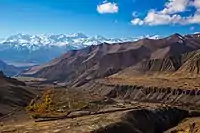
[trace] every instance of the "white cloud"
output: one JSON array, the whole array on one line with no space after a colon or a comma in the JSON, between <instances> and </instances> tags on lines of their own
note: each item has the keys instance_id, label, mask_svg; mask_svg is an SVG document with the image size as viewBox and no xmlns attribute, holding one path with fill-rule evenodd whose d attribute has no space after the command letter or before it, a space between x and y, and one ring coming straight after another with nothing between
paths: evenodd
<instances>
[{"instance_id":1,"label":"white cloud","mask_svg":"<svg viewBox=\"0 0 200 133\"><path fill-rule=\"evenodd\" d=\"M106 1L103 2L103 3L97 6L97 10L100 14L113 13L118 13L119 9L118 5L117 4L113 2L113 3Z\"/></svg>"},{"instance_id":2,"label":"white cloud","mask_svg":"<svg viewBox=\"0 0 200 133\"><path fill-rule=\"evenodd\" d=\"M159 13L153 10L151 12L150 10L144 21L146 24L151 25L162 25L170 23L175 23L181 20L181 17L179 15L175 15L171 16L166 14Z\"/></svg>"},{"instance_id":3,"label":"white cloud","mask_svg":"<svg viewBox=\"0 0 200 133\"><path fill-rule=\"evenodd\" d=\"M183 21L180 15L175 15L177 14L173 15L164 14L154 11L156 10L150 10L147 15L144 19L145 20L142 20L138 18L136 18L131 21L133 25L144 25L142 24L151 25L165 25L171 23L171 24L175 24L181 22L179 23L183 23Z\"/></svg>"},{"instance_id":4,"label":"white cloud","mask_svg":"<svg viewBox=\"0 0 200 133\"><path fill-rule=\"evenodd\" d=\"M165 8L160 11L150 10L148 12L145 18L141 19L142 18L135 18L130 22L134 25L151 25L151 26L155 25L159 25L178 24L184 25L191 24L200 24L200 0L168 0L170 1L165 4ZM182 12L186 12L188 7L190 7L191 6L196 8L196 12L192 15L188 16L182 16L178 13Z\"/></svg>"},{"instance_id":5,"label":"white cloud","mask_svg":"<svg viewBox=\"0 0 200 133\"><path fill-rule=\"evenodd\" d=\"M188 24L200 24L200 13L198 12L197 11L194 15L194 16L187 17L185 20L185 23Z\"/></svg>"},{"instance_id":6,"label":"white cloud","mask_svg":"<svg viewBox=\"0 0 200 133\"><path fill-rule=\"evenodd\" d=\"M198 8L200 8L200 1L198 0L194 0L194 6Z\"/></svg>"},{"instance_id":7,"label":"white cloud","mask_svg":"<svg viewBox=\"0 0 200 133\"><path fill-rule=\"evenodd\" d=\"M165 8L161 11L161 13L166 14L171 14L181 12L187 11L186 10L189 4L189 0L168 0L170 1L165 4Z\"/></svg>"},{"instance_id":8,"label":"white cloud","mask_svg":"<svg viewBox=\"0 0 200 133\"><path fill-rule=\"evenodd\" d=\"M200 12L200 0L194 0L193 5L196 7L198 12Z\"/></svg>"},{"instance_id":9,"label":"white cloud","mask_svg":"<svg viewBox=\"0 0 200 133\"><path fill-rule=\"evenodd\" d=\"M140 19L138 18L134 19L130 22L134 25L143 25L144 22Z\"/></svg>"}]
</instances>

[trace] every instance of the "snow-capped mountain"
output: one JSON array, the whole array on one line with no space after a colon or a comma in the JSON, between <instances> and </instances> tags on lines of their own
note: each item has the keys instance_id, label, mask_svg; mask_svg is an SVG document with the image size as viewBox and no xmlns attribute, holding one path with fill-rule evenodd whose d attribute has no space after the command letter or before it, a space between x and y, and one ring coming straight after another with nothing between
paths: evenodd
<instances>
[{"instance_id":1,"label":"snow-capped mountain","mask_svg":"<svg viewBox=\"0 0 200 133\"><path fill-rule=\"evenodd\" d=\"M109 43L119 43L129 41L138 41L136 40L148 37L146 38L158 39L158 36L143 36L136 38L127 38L123 39L113 38L106 38L102 36L98 35L93 37L89 37L82 33L74 33L76 34L65 35L67 34L51 35L37 35L21 34L17 34L4 39L0 40L0 59L7 61L18 62L29 62L42 63L50 60L64 53L69 50L81 49L82 48L92 45L97 45L104 42Z\"/></svg>"}]
</instances>

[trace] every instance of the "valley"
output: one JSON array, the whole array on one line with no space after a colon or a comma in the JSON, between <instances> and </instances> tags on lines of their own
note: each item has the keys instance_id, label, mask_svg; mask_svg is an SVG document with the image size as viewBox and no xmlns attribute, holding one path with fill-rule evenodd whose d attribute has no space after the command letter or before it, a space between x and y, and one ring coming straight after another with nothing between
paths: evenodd
<instances>
[{"instance_id":1,"label":"valley","mask_svg":"<svg viewBox=\"0 0 200 133\"><path fill-rule=\"evenodd\" d=\"M200 0L0 0L0 133L200 133Z\"/></svg>"},{"instance_id":2,"label":"valley","mask_svg":"<svg viewBox=\"0 0 200 133\"><path fill-rule=\"evenodd\" d=\"M0 98L5 99L11 102L1 102L0 109L6 109L0 113L1 126L0 131L3 133L11 132L16 133L21 132L42 133L46 132L51 133L120 133L124 132L129 133L189 133L198 133L200 125L199 119L200 115L200 77L199 73L200 63L199 64L200 35L196 34L186 35L174 34L168 37L159 39L151 39L145 38L134 42L116 43L112 44L104 43L66 52L65 54L41 65L35 66L22 72L16 77L8 78L2 74L2 92Z\"/></svg>"},{"instance_id":3,"label":"valley","mask_svg":"<svg viewBox=\"0 0 200 133\"><path fill-rule=\"evenodd\" d=\"M184 130L194 130L189 127L194 123L196 128L200 125L196 122L199 116L199 90L178 90L170 88L166 88L150 87L146 88L142 86L121 85L105 84L95 82L93 83L89 83L77 88L63 88L57 87L49 91L47 96L46 90L50 89L44 89L45 95L36 101L35 108L28 113L29 117L22 117L22 114L14 114L7 118L2 119L3 126L0 128L2 132L42 132L81 132L85 133L90 132L100 133L109 132L109 133L126 131L127 133L138 132L163 132L169 130L176 130L176 128L170 129L186 118L187 117L189 129L187 128ZM45 103L46 96L51 97L52 103L47 108L43 108L41 104ZM146 123L147 127L143 128L144 123ZM192 121L195 117L196 121ZM151 122L155 119L155 123ZM17 122L17 124L11 124ZM177 129L179 129L178 125Z\"/></svg>"}]
</instances>

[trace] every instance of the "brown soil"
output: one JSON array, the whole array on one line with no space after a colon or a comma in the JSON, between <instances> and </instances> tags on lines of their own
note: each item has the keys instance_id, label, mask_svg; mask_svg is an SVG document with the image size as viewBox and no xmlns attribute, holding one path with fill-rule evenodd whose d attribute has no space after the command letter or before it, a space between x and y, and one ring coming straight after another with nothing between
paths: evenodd
<instances>
[{"instance_id":1,"label":"brown soil","mask_svg":"<svg viewBox=\"0 0 200 133\"><path fill-rule=\"evenodd\" d=\"M193 118L189 118L185 119L177 126L165 132L166 133L199 133L200 131L200 119L199 117L195 117Z\"/></svg>"},{"instance_id":2,"label":"brown soil","mask_svg":"<svg viewBox=\"0 0 200 133\"><path fill-rule=\"evenodd\" d=\"M8 78L1 73L0 76L0 114L7 115L9 115L16 111L23 110L23 108L27 106L32 99L36 96L36 92L30 87L26 86L25 83L22 82L15 79L9 78Z\"/></svg>"}]
</instances>

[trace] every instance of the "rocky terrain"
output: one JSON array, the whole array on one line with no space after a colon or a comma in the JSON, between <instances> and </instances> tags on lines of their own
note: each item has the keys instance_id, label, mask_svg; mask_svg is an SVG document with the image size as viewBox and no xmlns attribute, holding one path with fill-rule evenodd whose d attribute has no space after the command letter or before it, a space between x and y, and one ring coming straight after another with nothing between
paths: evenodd
<instances>
[{"instance_id":1,"label":"rocky terrain","mask_svg":"<svg viewBox=\"0 0 200 133\"><path fill-rule=\"evenodd\" d=\"M22 82L15 79L9 78L3 75L2 71L0 74L0 113L2 116L7 115L10 113L12 113L18 110L24 110L24 109L35 96L36 98L36 95L33 90L31 92L31 88L27 86L26 85L26 84Z\"/></svg>"},{"instance_id":2,"label":"rocky terrain","mask_svg":"<svg viewBox=\"0 0 200 133\"><path fill-rule=\"evenodd\" d=\"M157 72L162 73L166 72L168 73L179 74L183 71L189 74L194 74L198 75L198 57L200 45L199 46L200 40L198 34L182 36L178 34L175 34L166 38L154 40L150 39L144 39L134 42L123 43L119 43L111 45L105 43L95 46L91 46L80 50L76 50L70 51L58 58L57 58L50 62L40 66L34 67L27 71L22 74L24 76L32 76L46 79L50 81L55 81L64 82L75 85L81 85L93 79L106 77L120 72L124 74L132 72L136 75L138 74L143 75L147 72ZM126 73L126 67L128 71Z\"/></svg>"},{"instance_id":3,"label":"rocky terrain","mask_svg":"<svg viewBox=\"0 0 200 133\"><path fill-rule=\"evenodd\" d=\"M20 121L16 119L15 121L10 120L6 121L2 121L2 125L4 125L0 127L0 132L11 132L15 133L20 132L30 132L34 133L38 132L41 133L46 132L55 133L59 132L63 133L65 132L74 133L81 132L86 133L90 132L99 133L112 133L125 131L128 133L137 132L152 133L156 132L160 133L165 131L175 126L180 122L186 118L188 119L199 116L198 108L193 108L197 110L189 110L190 106L180 106L175 103L182 103L177 100L177 101L173 103L161 101L156 98L157 93L151 92L152 97L146 96L146 100L134 99L125 98L123 90L118 92L119 95L114 96L116 90L111 89L111 90L107 92L106 100L102 92L101 95L94 95L98 92L91 91L80 90L81 88L67 90L59 88L53 91L53 102L47 111L45 116L41 111L39 116L38 114L36 119L26 119L26 121L23 121L22 117L16 116L21 119ZM172 93L170 99L178 99ZM136 94L130 93L131 94L140 96L136 91ZM105 89L110 88L100 85ZM98 88L99 93L102 89L103 88ZM115 89L123 88L123 86L117 86L120 87ZM189 99L193 96L189 97L186 96L184 97ZM43 103L38 102L38 106L39 105ZM51 113L49 112L51 109Z\"/></svg>"},{"instance_id":4,"label":"rocky terrain","mask_svg":"<svg viewBox=\"0 0 200 133\"><path fill-rule=\"evenodd\" d=\"M147 133L161 133L165 131L168 132L177 131L181 131L184 129L179 129L184 126L173 127L186 118L189 119L189 125L183 128L188 129L195 130L199 125L199 123L195 122L195 126L190 120L194 120L193 116L200 116L197 114L176 108L153 108L155 109L149 108L147 110L147 106L144 108L140 107L140 109L133 109L129 111L112 112L107 114L89 115L75 118L71 119L71 118L57 120L53 121L35 122L29 120L25 122L18 122L17 124L5 123L0 129L3 133L10 132L16 133L19 132L30 132L34 133L38 132L41 133L45 132L54 133L60 132L61 133L67 132L72 133L79 133L77 132L86 133L121 133L125 131L128 133L138 132ZM191 126L194 125L192 129ZM198 120L196 117L196 121Z\"/></svg>"},{"instance_id":5,"label":"rocky terrain","mask_svg":"<svg viewBox=\"0 0 200 133\"><path fill-rule=\"evenodd\" d=\"M150 87L143 85L123 85L118 84L118 85L113 83L111 84L107 84L97 83L98 82L91 84L80 87L86 91L88 91L92 94L96 94L105 95L110 98L115 99L119 99L124 100L127 102L135 101L139 102L150 103L159 103L188 109L199 109L200 101L199 97L200 93L199 89L186 89L178 88L164 87L148 86Z\"/></svg>"},{"instance_id":6,"label":"rocky terrain","mask_svg":"<svg viewBox=\"0 0 200 133\"><path fill-rule=\"evenodd\" d=\"M29 119L25 122L19 121L17 125L13 126L10 121L3 121L3 125L0 129L4 132L47 132L54 133L61 132L106 133L121 133L125 131L127 133L159 133L166 132L170 133L187 132L198 132L200 124L198 119L200 116L200 84L199 65L200 34L195 34L182 36L177 33L168 37L160 39L143 39L133 42L110 44L105 43L88 47L78 50L73 50L49 62L39 66L33 67L20 75L24 77L17 78L26 82L28 87L29 85L39 89L42 95L31 101L26 108L27 113L33 119Z\"/></svg>"},{"instance_id":7,"label":"rocky terrain","mask_svg":"<svg viewBox=\"0 0 200 133\"><path fill-rule=\"evenodd\" d=\"M170 132L179 133L177 132L186 133L192 132L194 133L198 133L199 131L200 125L199 121L200 123L200 117L196 117L192 118L188 118L183 121L180 123L175 127L164 132L167 133L172 133Z\"/></svg>"},{"instance_id":8,"label":"rocky terrain","mask_svg":"<svg viewBox=\"0 0 200 133\"><path fill-rule=\"evenodd\" d=\"M121 121L110 125L103 128L97 129L99 130L94 131L94 133L120 133L124 132L129 133L162 133L166 130L172 127L178 123L183 119L186 117L189 117L190 115L187 111L176 109L163 109L147 110L143 109L141 110L136 110L128 112L127 114L123 116Z\"/></svg>"}]
</instances>

